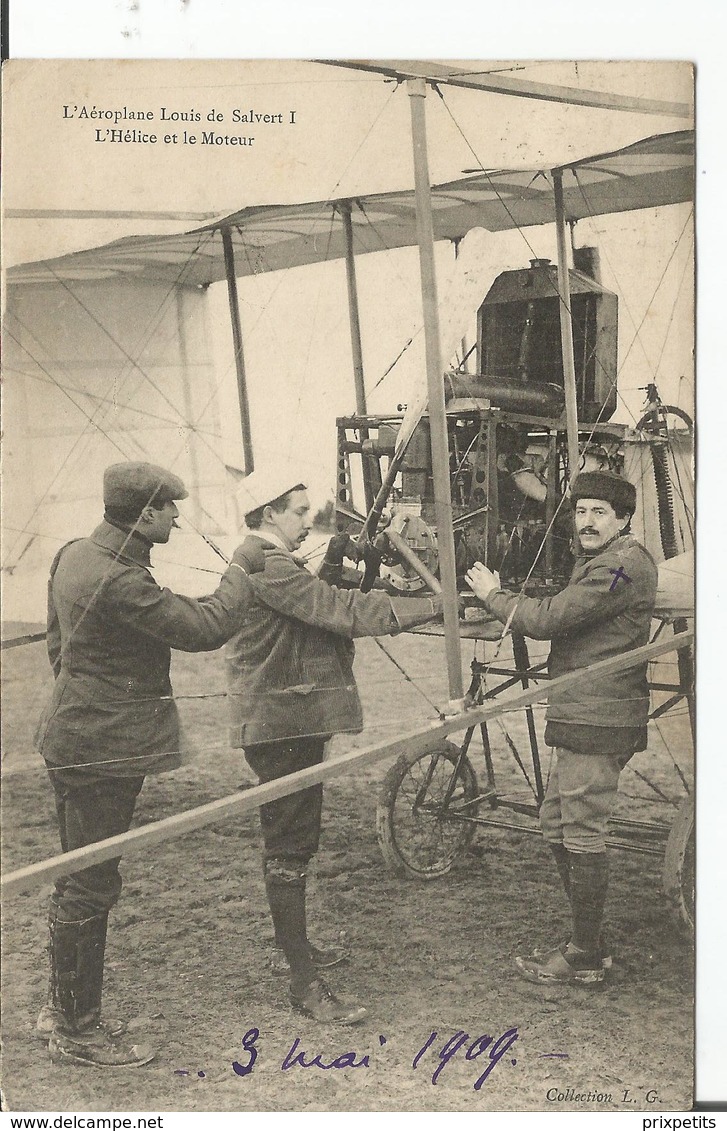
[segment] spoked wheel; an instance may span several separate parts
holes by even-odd
[[[451,868],[457,856],[467,848],[474,835],[479,793],[476,775],[468,758],[453,743],[444,743],[442,747],[433,752],[404,755],[389,769],[383,784],[377,808],[377,833],[382,853],[388,866],[398,874],[427,880],[446,874]]]
[[[667,437],[674,432],[692,434],[694,429],[693,421],[689,414],[675,405],[660,404],[652,408],[643,415],[636,424],[636,429]]]
[[[694,796],[688,796],[682,803],[675,818],[667,843],[664,860],[663,883],[665,893],[672,905],[682,930],[687,937],[693,937],[695,926],[695,883],[696,869]]]

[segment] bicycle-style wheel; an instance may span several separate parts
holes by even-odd
[[[383,857],[390,868],[400,875],[423,879],[433,879],[449,872],[456,858],[471,843],[476,827],[473,819],[477,813],[479,791],[475,772],[468,758],[452,743],[446,743],[434,752],[403,754],[387,773],[380,795],[376,815],[377,833]]]
[[[694,429],[694,425],[691,416],[679,407],[666,404],[661,404],[645,412],[635,425],[636,430],[650,432],[668,437],[671,432],[687,433],[691,435]]]
[[[694,796],[684,798],[676,815],[667,843],[664,860],[663,879],[664,890],[674,909],[683,933],[689,937],[693,937],[695,926],[695,889],[696,867],[695,832],[695,815]]]

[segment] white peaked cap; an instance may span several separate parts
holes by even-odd
[[[300,471],[284,461],[260,465],[241,481],[236,490],[237,496],[243,516],[271,502],[297,487],[305,487]]]

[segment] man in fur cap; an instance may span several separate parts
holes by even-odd
[[[554,948],[515,960],[519,974],[537,984],[593,984],[604,980],[604,965],[610,965],[601,930],[609,874],[605,833],[615,805],[620,771],[634,753],[646,748],[649,693],[645,663],[609,675],[586,678],[549,696],[545,737],[557,755],[540,812],[542,833],[553,854],[571,906],[572,926],[571,939]],[[571,498],[580,550],[568,586],[553,597],[540,600],[503,592],[497,576],[477,562],[467,575],[467,582],[492,615],[516,632],[535,639],[552,640],[548,669],[552,679],[647,643],[657,590],[657,569],[647,550],[628,532],[636,504],[636,490],[630,482],[611,472],[581,472],[574,485]]]

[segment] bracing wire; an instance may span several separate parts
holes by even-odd
[[[128,459],[128,455],[117,441],[112,438],[88,413],[66,390],[64,393],[87,420],[87,426],[92,423],[111,445],[117,449],[124,459]],[[44,493],[38,501],[28,521],[32,522],[49,493],[80,439],[83,434],[82,432],[69,452]],[[10,332],[10,336],[20,345],[36,364],[46,375],[54,385],[59,384],[52,374],[33,355],[31,351]],[[209,537],[196,527],[192,521],[187,518],[187,522],[222,560],[228,562],[227,558]],[[19,543],[20,536],[11,547],[11,553]],[[201,507],[202,511],[213,521],[213,516],[209,515],[205,508]]]
[[[65,393],[75,393],[92,402],[103,402],[104,406],[108,405],[108,395],[96,394],[76,385],[65,385],[61,381],[45,378],[35,371],[29,370],[19,370],[12,366],[5,366],[5,372],[10,373],[46,384],[54,386]],[[146,409],[136,407],[129,403],[119,404],[119,410],[127,413],[140,415],[149,420],[178,427],[178,421]],[[25,331],[37,341],[27,326],[17,316],[13,314]],[[208,428],[207,433],[212,437],[217,438],[217,433]]]
[[[328,248],[331,241],[334,221],[337,210],[335,198],[335,192],[372,132],[381,117],[388,107],[396,90],[395,86],[379,110],[323,203],[329,203],[331,207],[331,224],[328,237]],[[267,299],[247,332],[248,337],[254,334],[261,321],[292,267],[280,272],[280,277],[271,291]],[[197,419],[199,420],[217,395],[222,384],[232,370],[231,362],[222,372],[215,383],[211,394]],[[245,241],[243,228],[236,224],[236,230],[240,237],[247,262],[253,274],[259,273],[250,259],[249,249]],[[309,354],[312,347],[312,335],[309,344]],[[329,256],[326,250],[326,261]]]
[[[676,291],[668,323],[655,369],[654,378],[656,382],[660,369],[662,360],[671,329],[674,321],[678,302],[680,298],[689,267],[692,263],[692,250],[694,243],[694,236],[692,232],[692,235],[679,282]]]
[[[514,227],[522,237],[532,256],[536,258],[534,250],[525,233],[517,222],[501,193],[463,131],[451,110],[444,96],[435,84],[434,89],[438,94],[454,125],[472,154],[511,221]],[[500,649],[509,629],[519,601],[523,598],[525,587],[530,578],[543,550],[546,539],[567,496],[564,494],[559,502],[552,519],[544,535],[539,549],[528,573],[520,588],[516,602],[505,625],[489,667],[497,659]],[[689,221],[688,217],[678,241],[670,256],[652,297],[652,301],[659,289]],[[596,430],[604,409],[602,408],[596,420],[592,426],[586,444],[591,442]],[[560,301],[565,302],[557,287],[553,284]],[[611,383],[614,387],[616,383],[615,377]],[[637,336],[641,328],[641,324],[637,330]],[[623,368],[624,358],[619,368]],[[644,470],[641,475],[646,475]]]
[[[189,422],[185,420],[184,415],[167,395],[141,366],[138,361],[129,352],[103,324],[97,316],[52,268],[48,267],[50,272],[113,344],[127,360],[131,367],[141,375],[168,406],[177,413],[181,424],[190,427]],[[203,435],[199,434],[201,439],[215,458],[220,460],[220,455]]]
[[[649,359],[641,338],[641,331],[646,320],[654,300],[660,289],[684,235],[690,225],[693,218],[693,209],[690,209],[680,233],[673,247],[640,321],[637,326],[628,305],[624,300],[626,307],[635,329],[633,337],[619,365],[619,375],[623,368],[637,339],[654,378],[658,369],[658,363],[655,371]],[[577,169],[573,171],[576,182],[589,214],[589,219],[597,235],[599,235],[594,216],[587,195],[579,178]],[[619,278],[604,248],[604,257],[615,279],[619,283]],[[674,313],[673,309],[667,326],[667,335]]]
[[[433,709],[439,717],[443,717],[441,709],[436,705],[421,687],[409,674],[378,637],[373,637],[374,642],[378,647],[397,669],[408,683],[410,683],[414,688],[425,700]]]
[[[91,415],[79,404],[43,364],[33,354],[24,343],[11,334],[11,336],[55,386],[56,385],[71,400],[74,405],[86,418],[87,422],[82,431],[76,439],[60,467],[52,478],[50,483],[41,497],[37,502],[34,510],[29,519],[31,523],[55,483],[59,475],[84,437],[88,440],[95,427],[120,453],[124,458],[128,459],[128,455],[118,443],[112,439],[96,419],[104,407],[110,407],[114,397],[110,394],[101,400]],[[204,237],[200,237],[195,248],[189,255],[152,316],[150,327],[141,347],[145,348],[161,317],[163,310],[178,284],[187,272],[195,254],[199,251]],[[37,337],[24,324],[17,314],[12,315],[35,342]],[[73,298],[77,297],[61,278],[49,267],[48,269],[61,283]],[[11,557],[19,541],[17,538],[7,557]],[[95,322],[103,329],[100,322],[92,315]],[[178,412],[175,406],[168,401],[174,411]],[[142,452],[144,448],[135,441]]]
[[[353,152],[333,186],[326,196],[323,204],[330,204],[334,216],[336,211],[335,200],[335,194],[341,182],[370,136],[380,119],[387,109],[397,88],[394,87],[376,114],[361,140]],[[280,273],[280,278],[268,297],[267,301],[260,311],[257,318],[250,327],[249,334],[254,333],[266,311],[291,268],[287,268]],[[239,226],[235,226],[241,238],[246,257],[253,274],[258,274],[251,262],[249,256],[249,250],[244,240],[243,229]],[[226,378],[233,366],[228,365],[221,378]]]
[[[82,432],[72,446],[54,475],[50,483],[36,504],[28,520],[28,524],[32,522],[42,506],[58,477],[67,463],[84,433]],[[99,428],[109,441],[119,452],[124,459],[128,459],[128,455],[120,445],[103,431],[88,415],[83,408],[67,391],[63,390],[65,395],[83,415],[87,417],[87,422]],[[52,384],[56,384],[55,378],[34,356],[27,346],[21,342],[11,331],[6,329],[8,336],[18,344],[47,376]],[[9,568],[8,564],[16,550],[24,534],[29,533],[26,526],[11,546],[5,558],[3,568]]]

